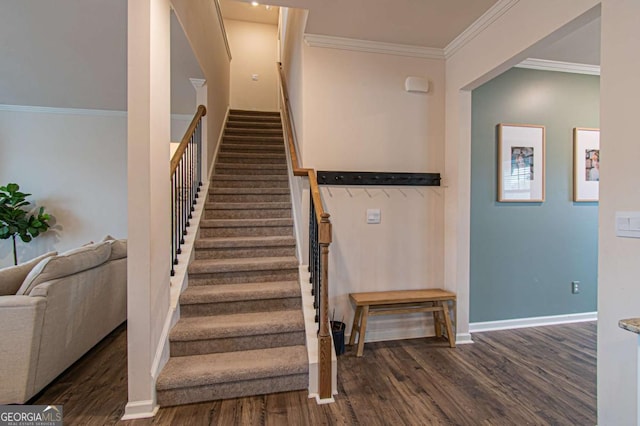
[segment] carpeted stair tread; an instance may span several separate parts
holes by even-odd
[[[277,187],[273,188],[265,187],[255,188],[251,187],[245,188],[236,188],[214,187],[209,190],[209,193],[213,195],[215,200],[215,195],[220,194],[231,194],[236,195],[251,194],[266,195],[264,194],[275,195],[289,195],[289,190],[285,187]]]
[[[179,342],[253,336],[260,336],[274,334],[297,332],[304,330],[304,318],[300,309],[291,311],[259,312],[209,316],[203,316],[188,318],[182,318],[170,332],[170,341]]]
[[[284,145],[258,144],[245,144],[223,143],[220,148],[220,153],[226,153],[245,152],[249,153],[255,151],[255,153],[262,152],[268,153],[266,152],[280,153],[284,152]]]
[[[264,122],[277,123],[281,123],[280,116],[271,116],[249,115],[230,115],[228,121],[229,122],[240,122],[244,121],[251,122]]]
[[[195,241],[196,249],[219,248],[233,248],[260,247],[273,247],[295,245],[296,242],[294,236],[260,236],[258,237],[230,237],[208,238],[201,238]]]
[[[263,135],[268,136],[273,136],[282,135],[282,129],[258,129],[242,127],[243,128],[224,128],[224,135],[244,135],[259,136]]]
[[[278,111],[251,110],[247,110],[234,108],[229,110],[229,116],[237,116],[239,115],[244,116],[248,115],[280,117],[280,112]]]
[[[284,376],[298,374],[304,374],[308,372],[308,364],[306,346],[295,346],[235,352],[188,356],[172,358],[168,361],[157,381],[156,386],[159,391],[179,388],[238,381],[246,381],[254,379]]]
[[[254,169],[275,170],[281,170],[286,171],[287,167],[286,163],[280,164],[275,164],[265,163],[261,164],[241,163],[228,163],[220,162],[215,164],[217,168],[245,169],[256,170]]]
[[[214,286],[196,286],[187,288],[180,296],[180,305],[241,301],[274,299],[278,298],[299,297],[300,291],[299,283],[295,281],[282,281],[280,282],[249,283],[225,284]]]
[[[263,160],[270,159],[285,160],[286,158],[285,153],[271,153],[267,152],[263,153],[236,152],[219,152],[218,158],[227,160],[232,159],[256,159]]]
[[[245,210],[260,209],[291,209],[291,202],[209,202],[205,204],[205,210],[234,210],[241,209]]]
[[[239,127],[246,128],[268,128],[281,129],[281,122],[257,121],[241,121],[231,120],[226,123],[226,128],[235,128]]]
[[[254,227],[258,228],[263,227],[276,227],[293,226],[293,219],[287,218],[272,218],[270,219],[203,219],[200,223],[200,228],[229,228],[250,227]]]
[[[217,181],[225,180],[232,181],[273,181],[288,182],[288,176],[274,175],[243,175],[227,174],[215,173],[212,177],[211,181],[215,183]]]
[[[259,143],[265,145],[276,145],[281,146],[284,142],[284,137],[280,135],[276,136],[258,135],[260,136],[250,135],[223,135],[223,144],[225,143],[232,142],[238,144],[246,144],[244,143],[252,144]]]
[[[206,274],[227,272],[250,271],[266,271],[275,270],[298,269],[298,260],[293,256],[285,257],[270,257],[248,258],[222,259],[198,259],[193,261],[188,267],[189,273],[198,274]]]

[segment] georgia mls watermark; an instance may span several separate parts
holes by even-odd
[[[0,405],[0,426],[63,426],[63,409],[62,405]]]

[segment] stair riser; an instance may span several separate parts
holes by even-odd
[[[294,332],[288,332],[264,335],[252,336],[244,336],[225,338],[201,340],[192,341],[170,342],[170,352],[171,356],[181,356],[198,355],[212,353],[232,352],[259,349],[272,348],[286,346],[305,345],[305,339],[304,330]],[[213,322],[216,317],[212,317]]]
[[[271,122],[249,121],[237,121],[228,121],[226,125],[226,129],[238,128],[265,129],[275,129],[282,130],[281,123],[277,122]]]
[[[219,153],[223,154],[228,153],[251,153],[260,154],[264,153],[269,154],[280,154],[284,155],[285,153],[284,147],[282,145],[278,145],[244,144],[239,144],[227,143],[221,145]]]
[[[224,154],[219,154],[219,160],[224,163],[231,164],[277,164],[286,166],[286,158],[282,156],[278,158],[264,157],[258,157],[254,158],[246,156],[242,156],[242,153],[232,155]]]
[[[189,286],[208,285],[227,284],[248,283],[286,281],[299,280],[297,269],[282,269],[281,270],[249,271],[215,273],[189,274]]]
[[[240,128],[226,128],[224,131],[224,136],[231,136],[235,135],[250,136],[256,137],[263,136],[282,137],[282,129],[262,129]]]
[[[276,137],[270,136],[271,137],[259,136],[249,136],[227,135],[223,137],[223,141],[221,147],[226,144],[241,145],[252,145],[273,146],[284,147],[284,138],[280,136]]]
[[[187,404],[224,399],[266,394],[298,390],[306,390],[308,387],[308,373],[292,375],[266,378],[247,381],[234,382],[203,386],[192,387],[169,390],[162,390],[157,392],[157,401],[160,406],[169,406]]]
[[[281,123],[280,116],[262,116],[252,115],[254,116],[248,115],[230,115],[228,121],[229,122],[243,122],[241,121],[248,122],[264,122],[277,123]]]
[[[288,172],[286,168],[270,169],[265,169],[255,168],[251,169],[230,167],[224,166],[215,166],[215,173],[221,174],[232,175],[269,175],[286,176]]]
[[[204,238],[223,237],[247,237],[256,236],[254,237],[263,236],[289,236],[293,235],[292,226],[286,226],[282,227],[276,226],[271,227],[243,227],[221,228],[200,228],[200,236]]]
[[[295,256],[296,254],[295,247],[292,246],[288,247],[276,247],[254,248],[235,248],[213,249],[198,249],[195,253],[195,260],[208,259],[221,259],[244,258],[273,257]]]
[[[292,217],[290,209],[245,209],[247,210],[239,209],[207,209],[205,212],[205,219],[251,219],[274,218],[290,218]]]
[[[262,194],[214,194],[209,198],[216,202],[236,202],[240,203],[244,202],[248,203],[255,202],[290,202],[290,195]]]
[[[209,303],[195,304],[181,304],[180,311],[181,317],[211,316],[241,313],[270,312],[280,310],[284,310],[301,309],[302,304],[299,296],[294,298],[284,298],[251,300],[247,300],[232,302]]]
[[[280,117],[280,111],[268,111],[236,109],[229,109],[229,117],[244,116],[251,116],[272,117]]]
[[[282,188],[288,188],[288,180],[237,180],[217,179],[214,175],[211,185],[212,188]]]

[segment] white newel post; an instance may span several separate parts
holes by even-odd
[[[209,179],[208,173],[209,173],[207,162],[208,156],[208,115],[202,118],[202,143],[201,170],[203,182]],[[196,91],[196,108],[200,105],[204,105],[208,111],[207,96],[207,83],[205,79],[190,78],[190,81]]]
[[[129,419],[153,416],[157,410],[155,394],[154,360],[162,346],[160,339],[169,308],[170,236],[170,196],[169,171],[170,113],[170,5],[168,0],[129,0],[128,5],[128,288],[128,401],[123,419]]]

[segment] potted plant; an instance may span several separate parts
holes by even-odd
[[[10,183],[5,186],[0,186],[0,239],[5,239],[12,238],[13,242],[14,265],[18,264],[16,245],[16,237],[20,237],[22,241],[27,243],[50,228],[48,221],[51,219],[50,215],[44,212],[44,207],[40,207],[36,212],[32,213],[26,208],[29,204],[25,199],[32,194],[19,192],[19,185],[15,183]]]

